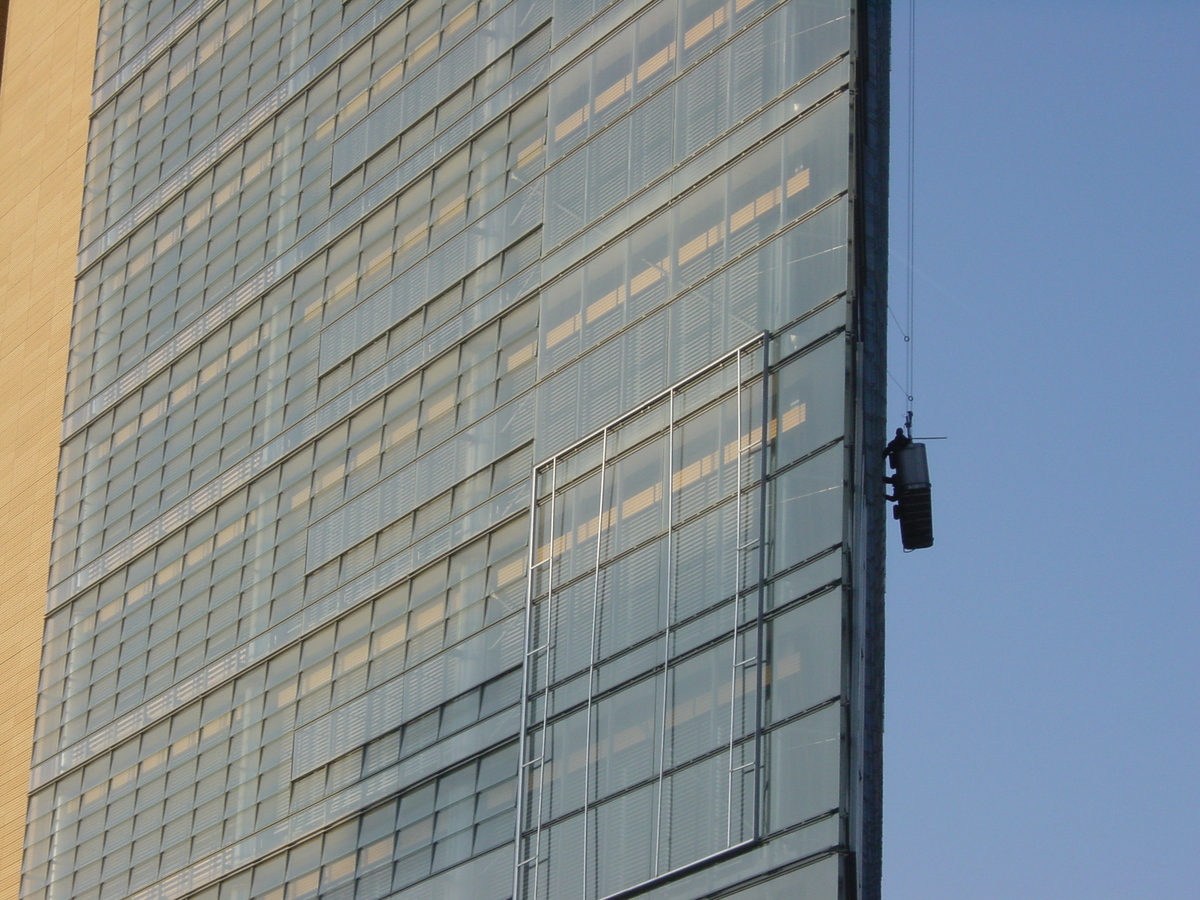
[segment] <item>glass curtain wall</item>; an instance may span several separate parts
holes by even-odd
[[[861,270],[862,23],[887,6],[827,0],[102,0],[22,895],[27,900],[217,900],[386,897],[559,898],[750,896],[764,877],[813,896],[851,896],[847,847],[854,848],[855,684],[846,664],[862,614],[854,583],[866,440],[862,415],[865,280]]]

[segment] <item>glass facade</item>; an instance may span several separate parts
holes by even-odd
[[[883,337],[886,264],[887,2],[828,0],[102,0],[22,891],[24,900],[264,900],[416,898],[878,897],[882,618]]]

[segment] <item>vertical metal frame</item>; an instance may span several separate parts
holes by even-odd
[[[759,506],[759,545],[756,602],[756,656],[760,662],[756,671],[756,697],[754,747],[755,758],[752,837],[755,842],[761,840],[765,831],[762,812],[764,789],[764,773],[765,666],[766,657],[765,624],[769,542],[768,537],[768,516],[770,459],[773,443],[769,430],[772,421],[776,422],[777,431],[781,430],[778,415],[773,419],[771,413],[771,368],[770,351],[772,335],[764,330],[762,337],[762,373],[761,424]]]
[[[735,845],[734,833],[735,785],[740,774],[748,768],[757,768],[759,763],[758,747],[756,742],[752,759],[747,763],[737,764],[736,753],[739,738],[737,725],[740,699],[743,716],[745,712],[745,691],[739,692],[747,667],[752,665],[760,668],[761,652],[749,657],[742,656],[741,639],[746,630],[742,628],[745,598],[743,586],[745,553],[758,545],[760,557],[762,535],[751,541],[745,533],[745,487],[744,480],[746,459],[754,450],[753,429],[749,420],[750,405],[743,400],[747,390],[742,370],[743,354],[739,351],[736,368],[736,417],[738,433],[735,467],[735,565],[733,603],[730,715],[727,749],[729,755],[727,773],[726,846]],[[756,711],[760,701],[756,689],[754,700]]]
[[[587,868],[589,859],[588,846],[588,820],[591,804],[592,731],[597,665],[599,594],[601,551],[601,537],[604,531],[605,501],[605,486],[607,473],[609,428],[605,428],[601,440],[601,454],[597,528],[593,575],[592,629],[589,656],[588,683],[588,696],[586,710],[586,740],[585,747],[583,823],[584,863],[584,894],[586,897]]]
[[[557,458],[547,464],[551,474],[550,505],[549,552],[542,564],[537,562],[537,516],[539,475],[547,469],[547,465],[535,466],[531,481],[530,532],[523,657],[522,692],[518,745],[518,763],[519,767],[514,881],[513,897],[517,899],[524,875],[532,866],[533,897],[536,897],[538,872],[540,858],[542,809],[544,804],[546,736],[546,725],[549,708],[549,679],[548,672],[540,735],[541,747],[536,756],[529,758],[530,748],[529,701],[532,693],[534,672],[533,658],[539,654],[547,658],[552,627],[551,604],[553,593],[554,540],[553,527],[557,497]],[[540,646],[531,646],[533,640],[534,592],[536,573],[544,564],[547,569],[546,623],[545,632]],[[538,782],[537,805],[537,823],[532,851],[527,857],[524,852],[524,823],[528,811],[526,807],[532,768],[536,766]]]
[[[653,877],[658,877],[661,854],[663,822],[663,794],[666,764],[667,718],[670,686],[671,632],[671,605],[674,582],[672,577],[674,544],[674,507],[673,488],[675,437],[675,396],[678,388],[673,387],[670,391],[668,406],[668,431],[666,476],[663,496],[667,505],[667,549],[666,596],[662,599],[666,606],[665,626],[663,637],[663,686],[660,711],[658,778],[656,792],[652,869]]]

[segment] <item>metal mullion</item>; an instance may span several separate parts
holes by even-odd
[[[666,475],[664,498],[667,505],[666,539],[667,543],[667,567],[665,593],[664,641],[663,660],[662,719],[660,730],[660,743],[657,802],[654,829],[653,862],[652,875],[658,876],[663,826],[663,788],[665,777],[665,762],[667,739],[667,706],[670,681],[672,573],[673,563],[673,529],[674,525],[673,500],[674,437],[676,428],[675,413],[676,389],[671,389],[668,400],[668,434]]]
[[[770,399],[770,333],[764,331],[762,341],[763,355],[760,466],[760,496],[758,550],[758,582],[756,620],[756,651],[758,662],[756,673],[755,706],[753,825],[753,840],[762,838],[764,698],[765,624],[767,568],[768,482],[769,465],[768,429],[771,418]]]
[[[557,473],[559,456],[552,462],[549,520],[549,553],[547,563],[547,586],[545,635],[541,652],[546,665],[543,707],[541,730],[542,752],[539,774],[538,804],[533,873],[534,877],[534,889],[533,900],[536,900],[538,884],[537,879],[541,856],[541,839],[545,805],[545,778],[549,708],[549,698],[551,678],[549,668],[552,637],[554,606],[555,538],[558,486]]]
[[[605,523],[605,484],[607,469],[607,441],[609,433],[607,427],[602,434],[598,511],[593,592],[592,627],[588,681],[588,697],[586,707],[586,725],[583,816],[584,877],[582,890],[583,896],[587,897],[588,847],[588,821],[592,758],[592,729],[593,707],[597,674],[597,659],[601,541]]]
[[[541,753],[538,759],[538,784],[537,823],[534,831],[533,854],[521,862],[528,874],[532,862],[532,900],[537,898],[543,814],[545,803],[545,757],[546,753],[550,679],[548,666],[552,628],[555,549],[555,516],[557,504],[557,478],[558,456],[551,463],[551,475],[549,517],[549,547],[546,565],[547,576],[546,619],[544,639],[538,648],[531,650],[525,658],[526,673],[526,688],[525,707],[529,704],[530,673],[532,668],[530,660],[534,654],[540,654],[547,660],[546,679],[541,726]],[[536,471],[533,516],[535,520],[531,528],[531,561],[537,549],[533,544],[536,539]],[[532,571],[531,567],[529,595],[530,599],[529,617],[532,618]],[[522,728],[527,730],[525,710],[522,710]],[[518,820],[518,835],[524,831],[523,821]],[[521,849],[518,842],[517,854],[520,858]],[[520,878],[520,864],[516,876]],[[529,765],[523,762],[523,769]],[[533,630],[527,626],[527,632]],[[524,794],[524,785],[520,787]]]
[[[740,619],[742,568],[742,463],[746,448],[746,438],[743,434],[743,401],[742,350],[738,350],[736,365],[736,410],[737,452],[735,456],[735,526],[734,545],[735,561],[733,603],[731,685],[728,748],[727,783],[727,814],[726,845],[732,844],[734,763],[734,749],[736,730],[738,672],[740,665],[738,659],[738,631]]]
[[[524,820],[527,790],[529,740],[528,709],[532,668],[530,664],[533,615],[535,572],[539,567],[536,560],[536,535],[539,468],[535,467],[532,475],[530,512],[529,565],[527,580],[526,613],[523,646],[522,698],[519,731],[519,774],[515,853],[516,863],[514,871],[513,892],[514,899],[519,896],[523,872],[528,868],[528,860],[523,857]]]
[[[755,645],[754,656],[739,660],[739,631],[749,631],[740,627],[740,614],[745,595],[741,586],[743,564],[742,552],[754,543],[741,541],[743,490],[743,458],[749,454],[753,445],[748,441],[744,446],[739,433],[739,451],[737,461],[736,541],[738,554],[735,564],[737,583],[734,598],[733,657],[731,684],[727,826],[727,844],[732,845],[734,775],[748,768],[754,769],[753,824],[753,841],[760,838],[762,771],[761,760],[764,672],[765,635],[763,625],[765,606],[766,489],[767,453],[770,420],[769,409],[769,333],[764,332],[761,341],[763,356],[763,403],[760,425],[760,498],[758,546],[757,599],[754,623]],[[749,665],[755,665],[753,759],[748,763],[734,766],[734,753],[737,742],[736,724],[738,676]],[[739,352],[738,365],[738,428],[742,427],[742,395],[744,386],[741,376],[741,356]],[[745,690],[740,693],[745,703]]]

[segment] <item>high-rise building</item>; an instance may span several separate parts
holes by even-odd
[[[57,485],[20,896],[26,900],[329,900],[878,897],[880,843],[888,2],[873,0],[99,0],[68,365]],[[12,94],[8,41],[0,116]]]

